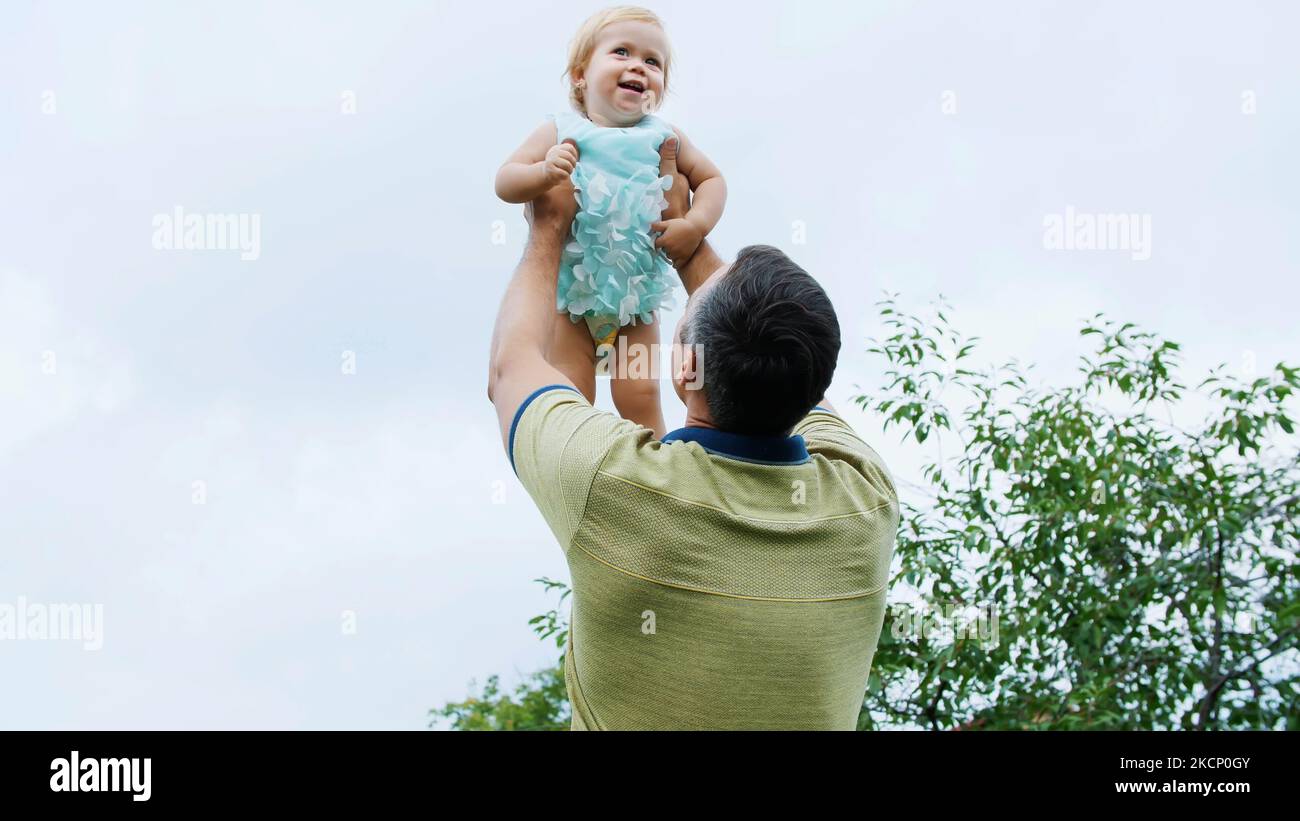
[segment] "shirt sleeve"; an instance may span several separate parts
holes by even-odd
[[[817,407],[794,427],[792,433],[803,437],[808,451],[811,455],[821,454],[828,459],[847,463],[864,476],[869,483],[897,505],[898,499],[895,484],[883,460],[876,451],[866,444],[842,418],[828,410]]]
[[[509,438],[509,453],[515,472],[565,551],[581,522],[589,491],[602,461],[616,439],[638,429],[635,424],[590,405],[578,391],[569,386],[554,385],[541,388],[524,400],[514,417]]]

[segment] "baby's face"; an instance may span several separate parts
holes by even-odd
[[[663,30],[653,24],[639,21],[621,21],[608,26],[602,31],[584,72],[586,109],[592,121],[604,126],[621,127],[632,125],[661,104],[664,91],[664,70],[668,44]]]

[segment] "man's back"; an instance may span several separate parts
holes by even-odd
[[[649,431],[592,408],[574,391],[556,389],[540,391],[518,416],[511,448],[515,466],[566,552],[574,589],[566,674],[576,729],[732,729],[755,728],[853,729],[882,624],[889,567],[898,519],[897,496],[880,458],[834,414],[814,410],[788,438],[745,437],[702,428],[682,429],[657,442]]]

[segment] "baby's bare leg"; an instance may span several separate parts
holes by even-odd
[[[553,366],[571,380],[592,405],[596,403],[596,356],[595,347],[585,322],[572,323],[567,312],[555,312],[551,346],[547,359]]]
[[[657,438],[662,438],[667,433],[660,402],[660,388],[657,371],[659,326],[657,322],[624,326],[620,331],[621,339],[615,343],[609,370],[613,402],[622,417],[654,431]]]

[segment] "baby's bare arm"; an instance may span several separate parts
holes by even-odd
[[[713,162],[678,129],[674,129],[679,139],[677,165],[678,171],[686,176],[694,193],[690,209],[685,218],[694,224],[705,237],[712,231],[720,219],[725,206],[727,191],[726,182]]]
[[[577,161],[577,153],[568,143],[556,146],[557,132],[555,124],[548,121],[535,130],[498,170],[495,183],[495,191],[502,200],[509,203],[524,203],[532,201],[563,179],[567,179]]]

